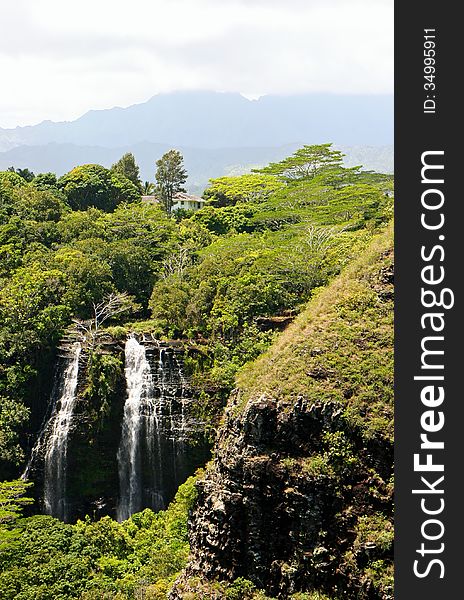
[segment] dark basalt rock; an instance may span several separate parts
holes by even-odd
[[[378,461],[385,465],[385,456],[391,457],[391,449],[381,444],[369,449],[363,448],[355,432],[348,429],[344,421],[342,407],[336,403],[310,403],[301,396],[289,407],[264,395],[249,401],[244,409],[239,412],[240,394],[229,405],[216,445],[215,459],[204,480],[198,482],[198,500],[190,521],[191,560],[188,567],[170,594],[171,600],[187,597],[185,593],[194,579],[231,581],[239,577],[249,579],[273,597],[287,598],[293,593],[314,589],[349,590],[345,598],[387,599],[393,596],[379,595],[368,580],[364,584],[344,563],[343,553],[353,544],[355,519],[366,511],[366,504],[373,501],[369,489],[376,488],[378,495],[376,505],[379,510],[389,510],[390,497],[383,490],[384,480],[372,477],[372,468]],[[344,431],[360,455],[360,465],[352,472],[344,472],[332,477],[303,471],[304,460],[320,452],[322,437],[326,432]],[[363,556],[355,557],[362,567]]]

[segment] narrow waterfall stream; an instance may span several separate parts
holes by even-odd
[[[80,342],[75,342],[70,349],[70,355],[66,360],[65,366],[61,373],[58,383],[53,393],[54,399],[51,416],[45,425],[32,452],[30,460],[23,477],[27,478],[30,467],[39,454],[43,452],[44,466],[44,481],[43,500],[45,513],[66,521],[68,519],[66,495],[67,461],[68,438],[72,422],[77,393],[79,366],[79,360],[82,347]]]
[[[152,385],[151,368],[146,356],[145,347],[138,342],[136,338],[131,336],[126,342],[125,349],[125,373],[127,385],[127,397],[124,407],[121,440],[117,455],[120,489],[119,503],[117,509],[117,517],[118,521],[124,520],[142,508],[142,465],[141,448],[142,412],[144,400],[150,395]]]

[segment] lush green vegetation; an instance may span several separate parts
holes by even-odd
[[[193,576],[189,581],[187,588],[182,589],[182,597],[188,600],[277,600],[268,595],[262,590],[258,589],[252,582],[244,578],[240,577],[231,582],[218,581],[212,582],[205,581]],[[330,597],[323,593],[317,591],[306,593],[296,593],[289,596],[289,600],[339,600],[338,598]]]
[[[0,597],[5,600],[64,600],[72,598],[83,600],[125,600],[139,598],[146,600],[163,600],[177,575],[185,565],[189,551],[187,535],[187,518],[196,497],[195,481],[198,474],[180,486],[174,500],[166,511],[154,513],[149,508],[120,524],[107,517],[93,523],[89,518],[72,525],[63,523],[51,517],[42,515],[26,518],[21,517],[21,508],[32,501],[24,495],[29,484],[18,481],[0,484]],[[248,580],[240,578],[231,583],[199,583],[203,594],[194,598],[226,598],[230,600],[273,600]],[[318,593],[293,595],[294,600],[331,600],[326,596]]]
[[[85,600],[144,598],[153,600],[166,598],[166,592],[176,575],[185,564],[189,549],[187,538],[187,515],[195,497],[194,476],[180,486],[176,497],[167,510],[156,514],[147,509],[121,524],[106,517],[94,523],[88,518],[73,525],[65,524],[49,516],[41,515],[23,519],[19,516],[18,501],[9,500],[4,506],[3,497],[12,496],[11,485],[0,483],[0,597],[5,600],[62,600],[70,598]]]
[[[130,331],[150,332],[160,337],[183,339],[186,350],[186,367],[198,392],[197,412],[206,423],[207,434],[212,433],[238,374],[248,362],[260,356],[276,340],[279,319],[290,319],[355,257],[361,254],[392,217],[392,178],[341,167],[341,155],[326,145],[304,148],[294,156],[251,175],[214,179],[204,195],[208,205],[194,213],[169,214],[172,197],[169,177],[159,177],[158,186],[166,185],[165,211],[160,205],[141,202],[140,193],[153,191],[149,184],[142,188],[134,158],[127,154],[110,169],[95,165],[78,166],[60,179],[51,173],[2,172],[0,180],[0,480],[17,478],[25,463],[25,433],[31,433],[31,416],[37,410],[36,389],[46,389],[59,340],[75,320],[84,324],[95,316],[95,306],[116,297],[124,299],[125,309],[111,315],[101,329],[120,340]],[[66,525],[46,516],[8,519],[0,525],[8,535],[0,540],[0,596],[18,600],[56,598],[164,598],[168,585],[185,564],[188,548],[186,537],[187,512],[194,495],[192,481],[182,488],[168,511],[155,515],[148,510],[120,525],[108,518]],[[99,355],[98,336],[94,336],[92,350],[88,355],[88,384],[85,391],[95,424],[101,419],[121,371],[120,359]],[[367,372],[363,390],[352,399],[377,417],[368,420],[366,439],[382,428],[390,432],[390,416],[384,413],[381,401],[366,405],[376,375],[366,357],[346,385],[354,388]],[[248,582],[237,582],[222,592],[229,598],[266,598]],[[350,312],[360,309],[351,297],[335,309],[346,315],[346,353],[358,351],[349,329]],[[374,316],[376,302],[359,291],[359,300],[369,318]],[[339,348],[327,352],[327,370],[337,371]],[[238,376],[266,385],[258,369]],[[185,175],[177,156],[175,185],[181,186]],[[282,388],[301,385],[285,376],[282,365]],[[322,393],[341,395],[328,382]],[[374,344],[376,323],[374,319],[370,333]],[[353,423],[361,413],[352,410]]]
[[[28,182],[15,172],[0,173],[0,255],[2,259],[0,286],[0,395],[5,399],[1,409],[0,456],[12,475],[23,457],[16,433],[27,428],[31,384],[45,369],[61,336],[73,318],[90,319],[93,305],[112,293],[128,293],[134,300],[132,315],[149,330],[159,335],[199,341],[202,350],[188,364],[201,393],[203,412],[213,416],[231,389],[236,370],[259,354],[271,343],[275,333],[260,326],[259,319],[297,312],[310,297],[366,246],[373,235],[391,217],[392,203],[387,191],[389,178],[341,168],[339,154],[324,146],[306,148],[284,162],[285,168],[269,167],[274,174],[254,174],[215,180],[205,192],[209,205],[186,218],[171,219],[158,205],[139,202],[136,166],[128,155],[109,170],[94,164],[78,167],[58,180],[51,174],[39,174]],[[288,177],[294,162],[301,171],[302,155],[307,162],[306,173]],[[118,319],[123,326],[131,314],[127,312]]]
[[[383,290],[384,281],[380,278],[376,285],[372,284],[372,277],[378,277],[378,255],[381,250],[391,255],[392,235],[390,226],[386,232],[375,239],[368,250],[328,288],[316,291],[310,308],[299,316],[293,326],[283,333],[270,350],[252,365],[245,367],[238,376],[238,384],[242,386],[242,402],[258,392],[266,392],[275,397],[293,400],[302,395],[314,401],[325,399],[345,405],[345,415],[352,427],[360,428],[366,441],[378,437],[393,442],[393,298],[391,290]],[[388,282],[392,260],[392,256],[384,267],[383,275]],[[338,447],[334,440],[328,440],[328,447],[331,452]]]

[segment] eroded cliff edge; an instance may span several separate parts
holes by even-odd
[[[228,583],[242,576],[271,597],[290,598],[294,593],[318,590],[334,598],[391,600],[392,596],[393,386],[393,262],[391,228],[373,239],[372,245],[329,286],[319,292],[306,309],[265,355],[241,373],[237,389],[230,399],[216,443],[215,458],[198,484],[198,500],[190,521],[191,556],[188,567],[171,591],[170,598],[224,598]]]

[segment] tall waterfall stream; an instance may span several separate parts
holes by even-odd
[[[117,456],[120,488],[117,518],[121,521],[147,506],[157,510],[164,508],[167,503],[167,491],[184,473],[189,474],[185,455],[187,450],[185,442],[188,432],[188,427],[185,415],[185,380],[181,366],[173,353],[160,345],[150,357],[146,346],[132,336],[127,341],[125,347],[125,371],[127,386],[127,397],[125,402],[121,438]],[[154,359],[157,352],[158,360]]]
[[[22,478],[27,479],[33,464],[39,455],[43,452],[44,468],[44,479],[43,496],[44,512],[62,520],[68,520],[68,509],[66,497],[67,464],[68,442],[77,396],[79,362],[82,346],[80,342],[74,342],[70,349],[70,356],[66,359],[66,363],[61,375],[54,387],[52,394],[53,403],[51,416],[45,424],[32,451],[31,458]]]
[[[141,509],[142,497],[142,489],[141,472],[142,468],[141,445],[141,436],[143,425],[143,412],[144,406],[149,400],[148,395],[152,387],[151,367],[146,357],[145,349],[133,336],[127,340],[125,347],[125,371],[127,386],[127,398],[125,403],[120,446],[117,455],[120,490],[120,496],[117,511],[117,517],[119,521],[125,520],[132,514]]]

